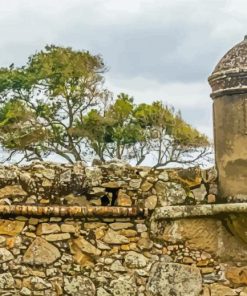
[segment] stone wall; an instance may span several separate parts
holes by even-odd
[[[222,214],[210,217],[196,217],[173,219],[155,219],[155,211],[163,207],[186,205],[188,210],[193,206],[215,205],[225,202],[217,196],[216,174],[214,169],[203,171],[197,168],[190,169],[162,170],[139,167],[135,168],[118,163],[110,163],[104,166],[86,167],[79,163],[73,166],[48,163],[33,163],[33,165],[0,167],[0,205],[6,206],[31,205],[67,207],[77,206],[89,208],[105,207],[101,209],[133,208],[146,209],[128,217],[124,216],[120,213],[107,217],[100,212],[90,216],[78,217],[59,215],[32,215],[27,211],[25,215],[0,213],[0,295],[32,295],[135,296],[192,296],[202,295],[206,296],[247,295],[247,249],[245,233],[246,218],[244,214]]]

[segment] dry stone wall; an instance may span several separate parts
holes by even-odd
[[[0,295],[40,295],[127,296],[192,296],[202,295],[206,296],[247,295],[247,246],[245,240],[245,214],[223,215],[218,216],[155,220],[153,214],[156,209],[163,207],[186,205],[190,206],[214,204],[225,202],[217,194],[217,177],[214,169],[202,171],[198,168],[169,170],[154,169],[143,167],[133,167],[119,163],[111,163],[101,166],[85,167],[80,163],[73,165],[64,165],[37,162],[30,165],[0,167],[0,205],[9,206],[15,205],[70,206],[116,208],[138,208],[145,209],[145,215],[138,214],[126,218],[120,214],[115,217],[94,214],[89,217],[36,216],[28,214],[22,215],[8,215],[1,213],[0,224]]]

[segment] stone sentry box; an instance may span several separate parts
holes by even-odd
[[[221,197],[231,197],[234,201],[247,199],[247,35],[244,40],[228,51],[220,61],[209,78],[209,82],[212,89],[213,106],[214,128],[215,152],[219,181],[219,188]]]

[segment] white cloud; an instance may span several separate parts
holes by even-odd
[[[247,0],[108,0],[0,0],[0,33],[1,37],[0,52],[0,66],[6,66],[14,62],[20,65],[24,63],[29,55],[42,48],[45,44],[50,43],[67,46],[71,46],[77,49],[87,49],[95,53],[101,53],[110,69],[107,78],[108,84],[114,92],[124,91],[136,97],[138,102],[159,99],[163,100],[181,110],[185,119],[207,134],[212,136],[211,103],[209,96],[210,90],[207,82],[207,78],[222,55],[232,46],[241,40],[246,33],[247,21]]]

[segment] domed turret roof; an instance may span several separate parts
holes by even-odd
[[[239,71],[243,70],[247,70],[247,37],[246,35],[243,41],[239,43],[227,52],[217,65],[214,70],[212,74],[223,71],[235,70]]]
[[[235,94],[247,92],[247,36],[245,36],[244,40],[235,46],[227,52],[217,65],[209,78],[209,82],[212,88],[212,92],[211,96],[214,98],[221,95],[230,93]]]

